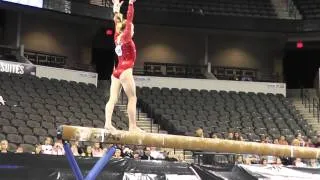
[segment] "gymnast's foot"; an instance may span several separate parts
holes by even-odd
[[[105,125],[105,127],[104,128],[108,131],[113,132],[118,130],[114,127],[115,126],[110,125]]]
[[[133,128],[129,128],[130,133],[131,132],[144,133],[146,132],[144,131],[138,127],[131,127]]]

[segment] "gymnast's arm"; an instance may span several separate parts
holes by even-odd
[[[135,1],[136,0],[129,0],[129,4],[127,14],[126,26],[124,31],[123,38],[124,42],[128,42],[132,37],[131,37],[132,35],[131,34],[133,26],[132,28],[132,26],[134,15],[134,5],[133,5]]]
[[[120,12],[121,7],[124,1],[120,2],[118,1],[120,0],[115,0],[117,1],[114,1],[113,9],[114,15],[114,20],[113,18],[115,25],[115,29],[116,33],[115,34],[115,38],[118,35],[120,30],[118,24],[122,22],[123,20],[123,16]]]

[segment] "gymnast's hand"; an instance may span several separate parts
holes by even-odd
[[[119,4],[119,0],[112,0],[113,4]]]
[[[129,4],[133,4],[136,0],[129,0]]]
[[[124,2],[124,1],[119,2],[119,0],[113,0],[114,5],[113,6],[113,12],[115,13],[119,13],[122,5]]]

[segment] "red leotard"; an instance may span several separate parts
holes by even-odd
[[[129,4],[127,13],[127,17],[126,26],[119,43],[118,41],[117,43],[117,38],[120,34],[119,33],[115,33],[114,38],[115,43],[118,48],[118,50],[116,50],[118,57],[118,63],[117,67],[115,67],[113,72],[113,76],[119,79],[119,78],[123,71],[124,71],[130,68],[133,68],[135,62],[136,56],[136,49],[134,41],[133,42],[131,34],[132,30],[132,24],[134,13],[134,9],[133,4]]]

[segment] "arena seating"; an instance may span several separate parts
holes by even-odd
[[[218,15],[237,16],[250,17],[271,18],[275,18],[277,17],[270,0],[222,0],[224,1],[218,0],[204,0],[200,1],[188,0],[151,0],[147,1],[137,1],[137,8],[142,10],[159,11],[175,12],[186,13],[195,13],[203,15]]]
[[[320,18],[320,1],[314,0],[294,0],[294,1],[300,12],[306,20],[307,19],[315,19]]]
[[[240,92],[241,93],[223,91],[191,90],[184,89],[152,88],[143,87],[139,91],[139,102],[144,111],[147,111],[149,115],[155,119],[160,125],[170,133],[175,134],[179,134],[194,135],[195,130],[200,127],[203,128],[207,135],[211,132],[222,138],[226,137],[229,131],[240,132],[245,140],[259,141],[261,135],[277,138],[281,135],[286,136],[287,140],[291,141],[296,133],[301,132],[301,134],[313,137],[314,133],[310,126],[297,111],[290,101],[281,95],[248,93]]]
[[[268,135],[274,138],[285,135],[290,142],[296,132],[300,132],[304,135],[313,136],[311,128],[293,106],[289,100],[280,95],[246,93],[242,92],[238,93],[234,92],[197,90],[158,88],[144,88],[137,88],[137,94],[139,101],[139,106],[160,124],[162,128],[173,134],[193,135],[194,130],[202,126],[206,133],[213,132],[220,137],[226,137],[228,130],[239,131],[246,140],[260,141],[260,135]],[[33,76],[22,76],[0,73],[0,94],[6,101],[6,106],[0,106],[0,139],[7,139],[10,143],[10,148],[15,149],[17,145],[22,145],[26,151],[32,151],[35,144],[43,143],[45,136],[55,137],[57,125],[66,124],[102,128],[104,124],[104,111],[106,98],[105,88],[97,88],[93,85],[54,79],[40,78]],[[113,117],[113,125],[120,129],[128,129],[126,114],[116,107]]]
[[[0,94],[6,102],[6,106],[0,106],[0,139],[7,139],[10,143],[10,148],[15,149],[16,145],[23,144],[23,146],[33,145],[44,142],[46,136],[56,137],[56,127],[62,124],[78,125],[92,127],[103,127],[105,118],[104,112],[106,97],[103,88],[96,88],[93,84],[88,85],[83,83],[69,82],[63,80],[59,81],[55,79],[51,80],[44,78],[38,78],[34,76],[25,76],[11,75],[4,73],[0,73]],[[113,118],[113,122],[114,126],[120,129],[127,129],[127,118],[123,112],[116,108]]]

